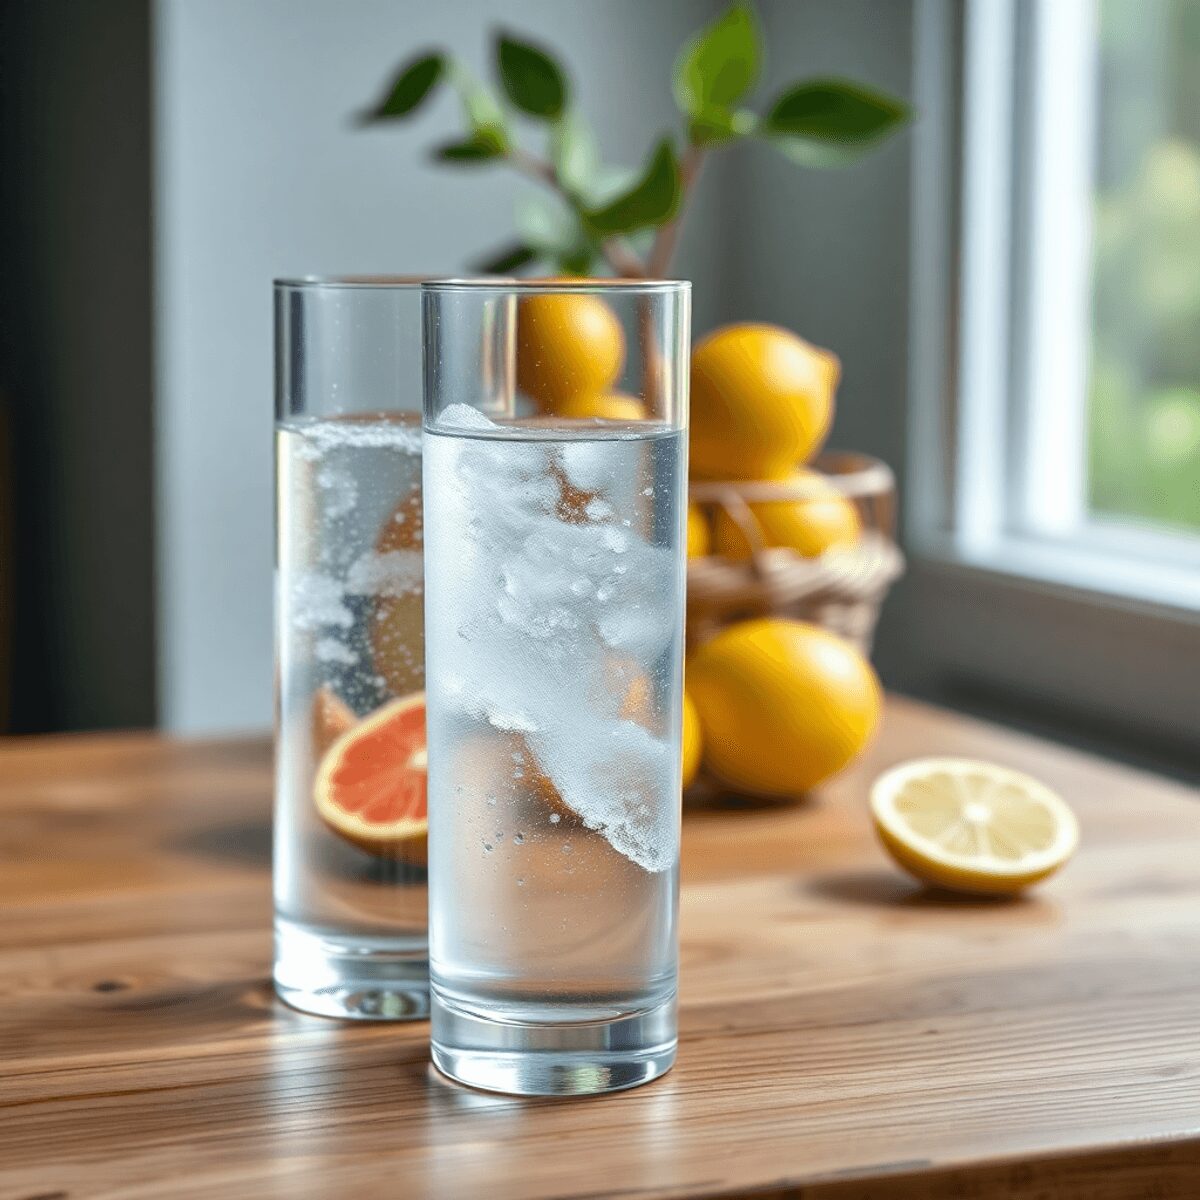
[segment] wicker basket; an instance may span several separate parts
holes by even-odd
[[[722,508],[744,533],[753,553],[746,562],[714,556],[689,560],[687,586],[687,632],[689,644],[697,645],[731,622],[767,614],[787,616],[814,622],[850,640],[869,653],[880,608],[889,586],[903,572],[903,558],[895,543],[895,478],[885,463],[854,453],[828,452],[813,464],[858,508],[863,533],[853,546],[832,550],[816,558],[804,558],[791,549],[765,547],[760,528],[749,506],[751,502],[810,498],[816,493],[802,483],[752,482],[722,483],[691,482],[688,499],[702,508],[710,520]]]

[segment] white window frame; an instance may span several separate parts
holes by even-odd
[[[1086,507],[1086,415],[1090,312],[1090,226],[1097,36],[1094,0],[917,0],[915,36],[915,103],[919,114],[913,159],[909,412],[905,520],[916,606],[940,610],[925,666],[928,677],[1004,688],[1171,739],[1200,740],[1200,538],[1089,514]]]

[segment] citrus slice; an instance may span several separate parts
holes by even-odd
[[[372,854],[422,865],[427,861],[427,764],[424,692],[387,703],[337,739],[326,752],[315,775],[314,796],[318,812],[327,825],[345,839]]]
[[[982,761],[932,757],[909,762],[884,773],[872,787],[870,805],[876,829],[886,849],[901,867],[927,883],[965,892],[1002,895],[1015,893],[1053,873],[1069,859],[1078,842],[1078,824],[1073,813],[1058,795],[1032,777]]]

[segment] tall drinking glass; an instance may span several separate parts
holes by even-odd
[[[526,1094],[589,1093],[636,1086],[670,1069],[676,1050],[677,929],[689,289],[684,282],[431,282],[424,287],[427,692],[429,748],[432,1057],[441,1072],[479,1088]]]
[[[282,999],[301,1010],[334,1017],[380,1019],[424,1016],[428,1011],[420,396],[422,364],[420,281],[346,278],[275,283],[277,398],[277,716],[275,836],[275,986]]]

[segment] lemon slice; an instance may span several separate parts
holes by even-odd
[[[932,758],[912,761],[884,773],[872,787],[870,805],[876,829],[886,849],[901,867],[925,882],[960,891],[987,894],[1012,894],[1052,874],[1070,858],[1078,842],[1078,824],[1073,813],[1058,795],[1030,776],[985,762],[964,759]]]

